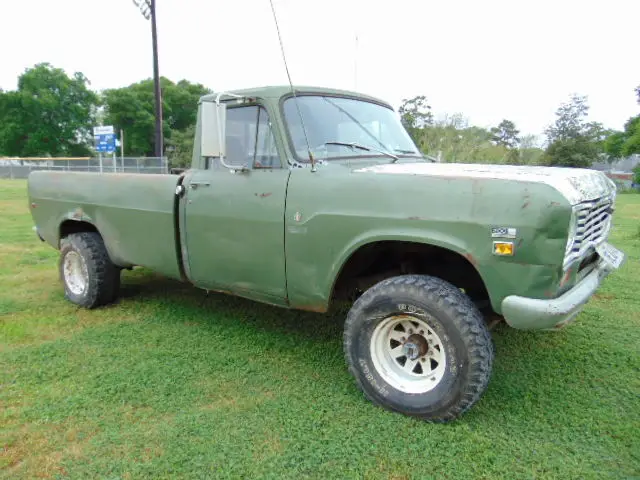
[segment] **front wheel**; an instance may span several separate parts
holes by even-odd
[[[436,422],[445,422],[458,417],[478,401],[488,385],[493,358],[493,347],[489,331],[480,313],[468,297],[453,285],[435,277],[416,275],[407,275],[384,280],[365,292],[354,304],[347,317],[344,335],[344,347],[347,364],[358,385],[369,400],[390,410]]]

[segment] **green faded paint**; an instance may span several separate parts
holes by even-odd
[[[180,177],[169,175],[131,175],[34,172],[29,179],[30,200],[38,205],[32,212],[40,234],[58,249],[60,224],[67,219],[92,223],[103,236],[112,259],[120,265],[142,265],[178,279],[182,268],[191,282],[202,288],[224,291],[274,304],[315,311],[326,311],[336,279],[347,261],[360,247],[379,241],[405,241],[442,247],[462,255],[478,272],[489,293],[493,309],[500,314],[503,300],[510,295],[541,299],[555,298],[579,280],[575,275],[560,289],[563,262],[573,199],[590,185],[574,180],[569,170],[510,169],[507,176],[492,167],[476,170],[463,165],[438,165],[414,158],[402,158],[393,166],[385,156],[368,156],[320,163],[316,172],[295,162],[282,112],[282,101],[292,95],[288,87],[272,87],[233,92],[247,97],[242,100],[221,96],[231,106],[239,104],[258,104],[264,106],[269,115],[281,164],[280,168],[234,172],[219,165],[207,170],[199,152],[200,120],[197,127],[192,169],[184,175],[185,194],[181,198],[176,212],[174,191]],[[497,257],[492,250],[491,227],[517,228],[514,257]],[[315,93],[357,98],[387,106],[384,102],[352,92],[296,86],[299,95]],[[599,194],[609,195],[612,186],[599,174],[576,170]],[[574,197],[561,193],[557,183],[540,180],[551,171],[575,187]],[[215,101],[215,94],[203,97],[200,102]],[[176,236],[175,224],[181,225]]]
[[[188,188],[183,199],[186,238],[184,244],[190,280],[195,284],[207,289],[228,291],[270,303],[286,305],[286,290],[283,215],[289,170],[283,168],[250,170],[246,172],[231,174],[224,166],[216,169],[190,171],[185,178],[185,185],[192,185],[195,181],[202,184],[194,188]]]
[[[476,269],[487,286],[495,310],[499,312],[501,300],[507,295],[517,293],[542,298],[555,288],[560,277],[570,213],[569,205],[557,191],[545,185],[513,182],[504,180],[480,180],[468,178],[443,178],[412,175],[384,175],[372,173],[355,173],[353,167],[361,162],[351,162],[351,166],[333,161],[313,174],[307,169],[293,170],[287,197],[286,232],[289,290],[289,298],[293,306],[316,305],[318,309],[325,309],[334,282],[346,260],[359,248],[369,243],[388,240],[416,242],[447,248],[465,257]],[[516,253],[513,257],[496,257],[492,251],[491,226],[508,226],[517,228]]]
[[[120,266],[138,265],[147,267],[173,278],[180,278],[180,274],[174,230],[174,193],[178,179],[176,175],[51,172],[32,172],[29,177],[29,201],[37,206],[31,210],[35,223],[44,239],[55,248],[59,248],[60,227],[64,220],[83,221],[93,224],[103,237],[111,259]]]

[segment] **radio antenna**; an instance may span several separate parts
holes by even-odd
[[[306,129],[296,93],[293,85],[288,67],[283,43],[278,23],[276,12],[274,7],[273,0],[269,0],[274,19],[284,64],[289,83],[296,107],[298,115],[300,120],[301,126],[307,147],[312,172],[316,172],[316,163],[312,153]]]

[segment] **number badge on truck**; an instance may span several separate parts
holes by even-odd
[[[516,238],[517,234],[517,229],[513,227],[491,227],[491,238]]]

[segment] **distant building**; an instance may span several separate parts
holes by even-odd
[[[635,154],[628,157],[616,160],[610,163],[608,162],[597,162],[593,164],[591,168],[601,171],[608,172],[622,172],[631,173],[636,166],[640,163],[640,154]]]
[[[633,185],[633,169],[640,164],[640,155],[635,154],[628,157],[610,162],[598,162],[593,164],[591,168],[604,172],[611,179],[621,188],[631,188],[633,187],[640,188],[640,185]]]

